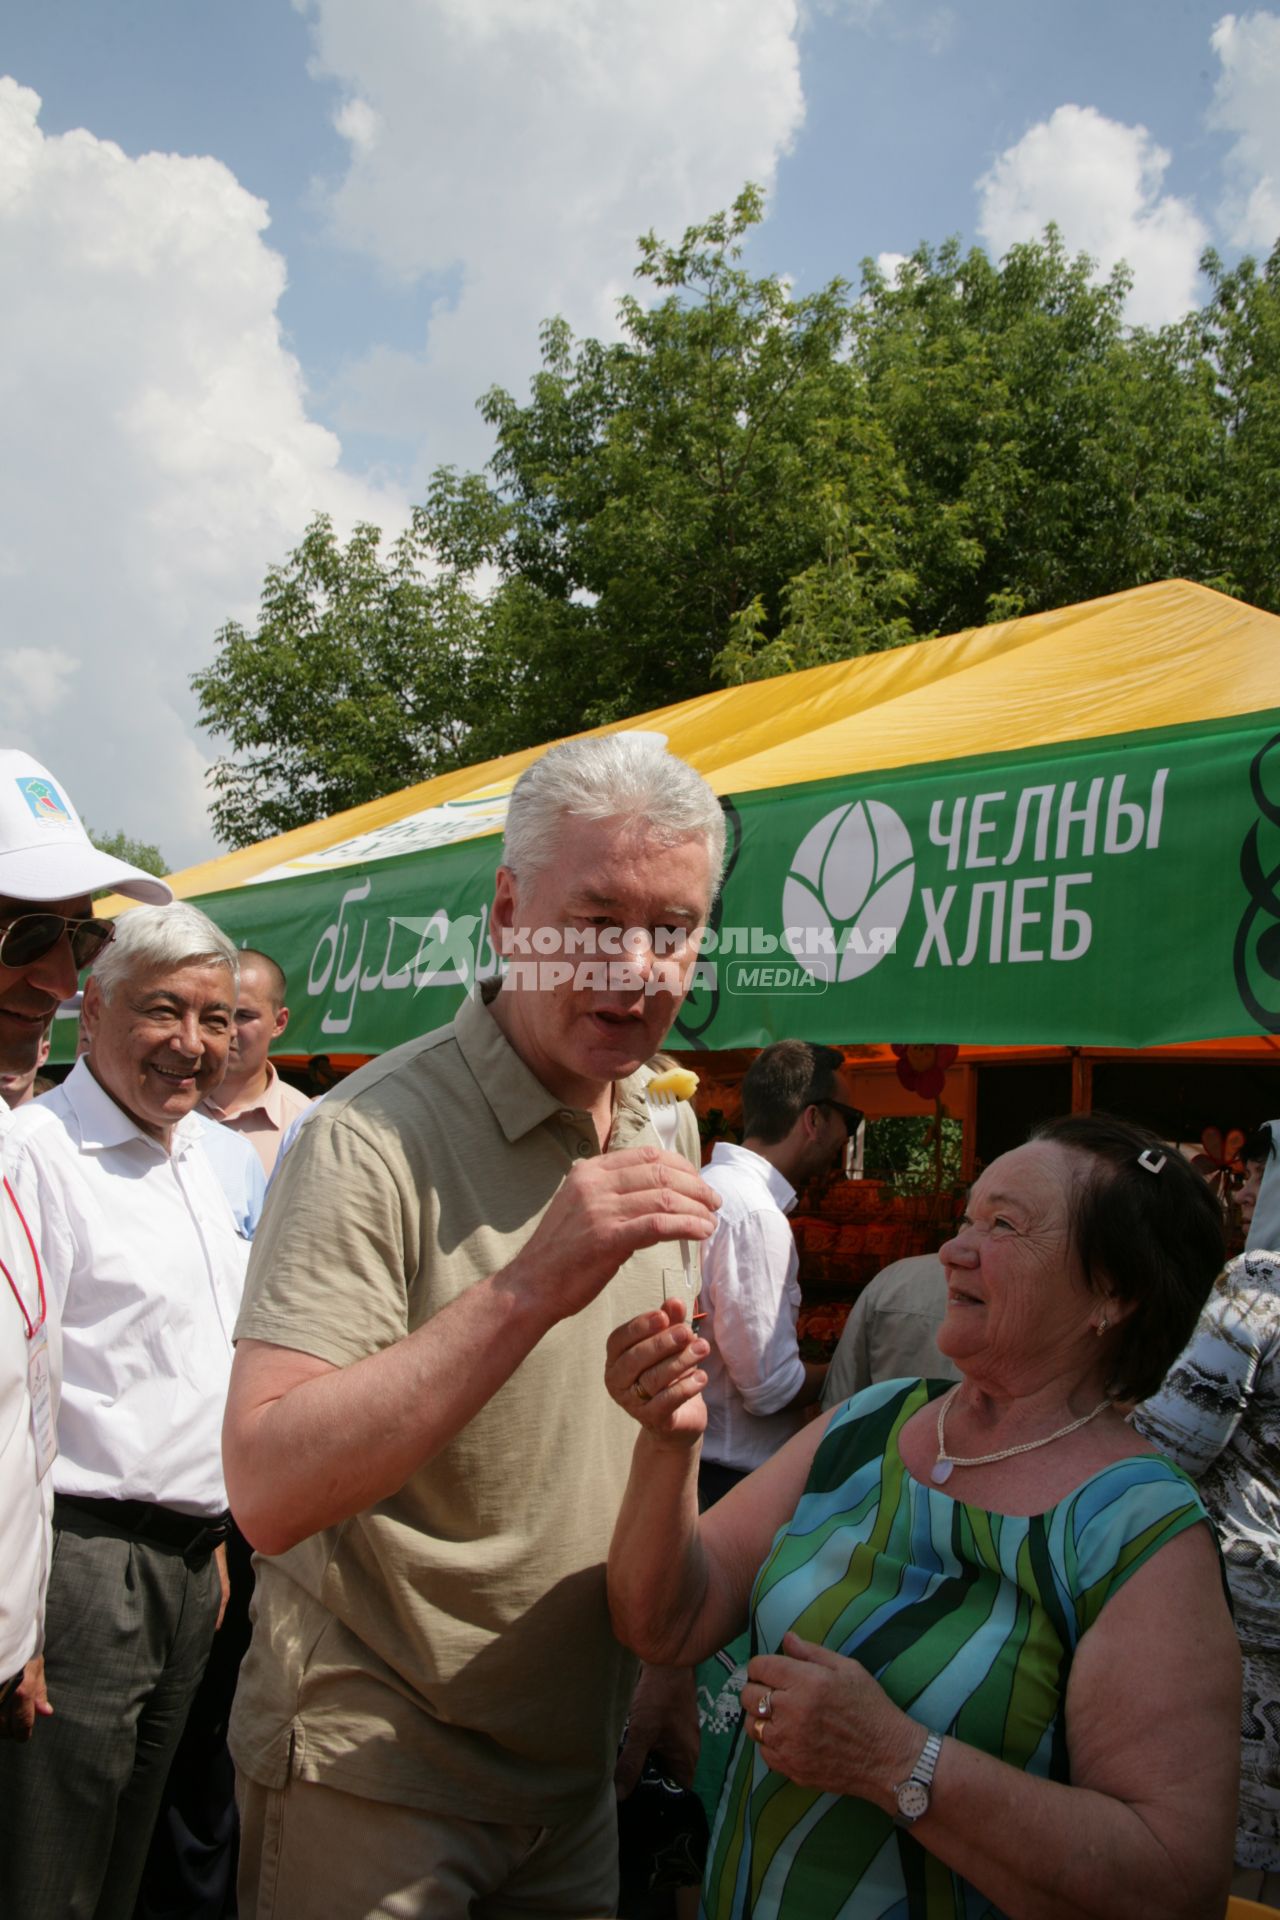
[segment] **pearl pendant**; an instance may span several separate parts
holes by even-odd
[[[938,1459],[931,1470],[931,1478],[933,1482],[940,1485],[946,1482],[952,1474],[954,1463],[951,1459]]]

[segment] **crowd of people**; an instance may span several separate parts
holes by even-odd
[[[499,955],[641,929],[607,977],[514,967],[464,1000],[453,1022],[373,1061],[313,1104],[282,1082],[269,1057],[289,1022],[285,976],[155,879],[93,848],[60,781],[21,753],[0,751],[0,1278],[0,1911],[33,1920],[601,1917],[624,1914],[684,1913],[694,1879],[707,1916],[1222,1915],[1231,1888],[1280,1907],[1277,1646],[1280,1256],[1256,1251],[1225,1270],[1222,1208],[1181,1156],[1138,1127],[1097,1116],[1055,1121],[984,1169],[939,1259],[872,1284],[828,1370],[801,1354],[796,1246],[786,1218],[804,1184],[832,1168],[861,1120],[839,1052],[793,1039],[763,1049],[743,1082],[743,1144],[718,1144],[704,1170],[691,1108],[664,1147],[644,1095],[694,965],[724,861],[724,816],[710,787],[651,735],[618,735],[550,749],[513,789],[490,923]],[[54,1016],[84,975],[80,1057],[61,1085],[26,1098]],[[734,1671],[734,1733],[713,1769],[697,1726],[706,1670]],[[626,1826],[645,1790],[681,1816],[662,1870]],[[671,1288],[686,1245],[701,1249],[701,1314]],[[138,902],[113,922],[94,918],[92,895],[108,887]]]

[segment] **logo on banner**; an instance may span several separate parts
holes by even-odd
[[[43,777],[27,776],[16,779],[16,784],[33,817],[44,825],[61,827],[73,824],[69,809],[52,783]]]
[[[915,881],[915,858],[910,835],[901,817],[883,802],[867,800],[841,806],[826,814],[805,836],[792,859],[783,891],[784,942],[812,978],[845,983],[867,975],[891,950],[909,912]]]
[[[1280,1032],[1280,847],[1275,829],[1280,828],[1280,802],[1268,792],[1268,779],[1274,788],[1280,769],[1280,734],[1268,741],[1255,757],[1250,768],[1250,786],[1261,820],[1250,827],[1241,850],[1240,873],[1249,901],[1236,932],[1233,955],[1236,984],[1243,1005],[1264,1032]]]

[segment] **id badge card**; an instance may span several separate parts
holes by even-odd
[[[57,1453],[56,1425],[54,1420],[47,1326],[42,1321],[28,1339],[28,1380],[37,1481],[41,1481],[52,1465]]]

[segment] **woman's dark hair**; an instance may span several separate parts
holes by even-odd
[[[1178,1152],[1145,1129],[1107,1114],[1059,1117],[1035,1129],[1031,1138],[1057,1144],[1085,1160],[1069,1214],[1069,1233],[1089,1287],[1137,1305],[1119,1329],[1108,1388],[1117,1401],[1141,1401],[1154,1393],[1187,1343],[1226,1256],[1222,1210],[1208,1186]]]
[[[1246,1165],[1268,1161],[1274,1152],[1274,1140],[1270,1125],[1265,1123],[1249,1134],[1240,1150],[1238,1159]]]

